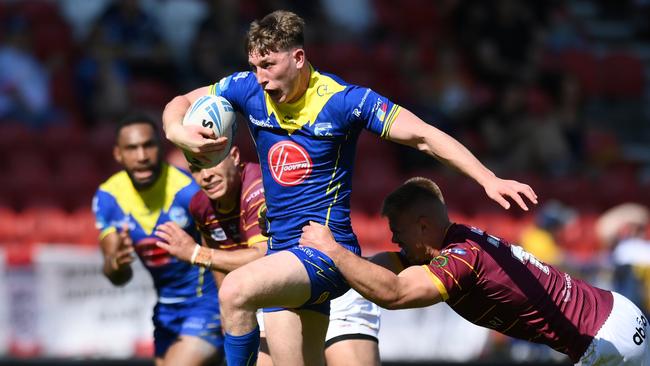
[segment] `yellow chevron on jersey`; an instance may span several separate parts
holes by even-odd
[[[146,234],[151,235],[161,213],[169,211],[177,192],[192,182],[191,178],[175,169],[169,169],[169,165],[163,164],[163,166],[160,177],[152,187],[141,191],[136,190],[131,181],[126,171],[122,171],[114,175],[101,185],[100,189],[112,195],[126,215],[130,214],[140,225]]]
[[[266,105],[269,115],[274,114],[281,128],[285,129],[290,134],[301,128],[306,124],[312,125],[323,108],[333,95],[345,89],[345,86],[339,83],[332,78],[322,74],[310,67],[311,71],[309,85],[307,90],[303,96],[297,101],[293,103],[285,103],[279,106],[273,102],[267,93],[264,93]]]

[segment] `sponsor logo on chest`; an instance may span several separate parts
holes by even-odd
[[[281,141],[274,144],[269,150],[267,158],[271,174],[274,180],[279,184],[283,186],[294,186],[301,183],[310,176],[313,164],[309,155],[303,147],[292,141]]]

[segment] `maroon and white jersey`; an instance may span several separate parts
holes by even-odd
[[[518,246],[510,244],[475,228],[453,223],[446,234],[440,255],[424,266],[432,275],[432,281],[437,287],[444,301],[460,315],[472,323],[498,331],[509,336],[547,345],[558,351],[568,355],[574,363],[578,361],[611,312],[613,303],[612,292],[599,289],[541,262]]]
[[[242,169],[241,179],[242,183],[241,187],[240,202],[229,212],[222,212],[216,209],[206,194],[202,190],[196,193],[190,203],[190,212],[194,218],[198,229],[208,245],[212,248],[232,250],[245,248],[257,242],[265,241],[266,237],[262,236],[258,221],[260,210],[265,206],[264,190],[262,185],[260,165],[252,163],[245,163]]]

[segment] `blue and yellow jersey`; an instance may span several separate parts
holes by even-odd
[[[192,179],[190,175],[170,165],[163,164],[161,175],[153,186],[141,191],[135,189],[126,171],[120,171],[101,184],[93,200],[93,208],[96,218],[96,224],[100,232],[100,240],[110,233],[121,229],[124,223],[128,225],[137,255],[151,274],[159,297],[159,301],[167,303],[181,302],[193,298],[207,296],[212,299],[216,299],[216,287],[212,274],[203,268],[180,261],[154,244],[158,239],[153,233],[157,225],[170,221],[174,221],[198,241],[200,237],[193,219],[189,212],[189,204],[193,196],[200,188]]]
[[[252,135],[256,145],[263,174],[263,182],[268,210],[267,215],[270,235],[269,246],[271,250],[284,249],[298,244],[302,227],[311,220],[329,226],[338,242],[358,253],[358,242],[352,230],[349,216],[352,175],[354,168],[356,143],[362,130],[366,129],[386,139],[401,107],[370,89],[345,83],[335,76],[311,69],[309,86],[305,94],[295,103],[276,105],[257,83],[255,75],[250,72],[239,72],[222,79],[211,87],[211,93],[223,96],[240,112],[247,118]]]

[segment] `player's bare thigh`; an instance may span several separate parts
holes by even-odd
[[[168,366],[177,365],[198,366],[219,364],[223,357],[223,353],[208,342],[200,338],[193,336],[188,336],[182,335],[169,348],[165,354],[163,361],[159,363],[160,358],[156,358],[156,366]]]
[[[255,309],[264,307],[277,306],[291,308],[296,308],[301,306],[309,299],[311,288],[309,277],[304,266],[296,256],[289,252],[283,251],[260,258],[230,272],[224,279],[220,289],[220,295],[222,311],[227,312],[234,306]]]
[[[324,340],[329,320],[326,315],[310,310],[285,310],[283,311],[264,313],[264,319],[265,333],[274,365],[289,365],[293,366],[306,365],[324,365]]]
[[[365,339],[348,339],[333,343],[325,349],[325,355],[327,366],[380,366],[380,359],[377,341]]]

